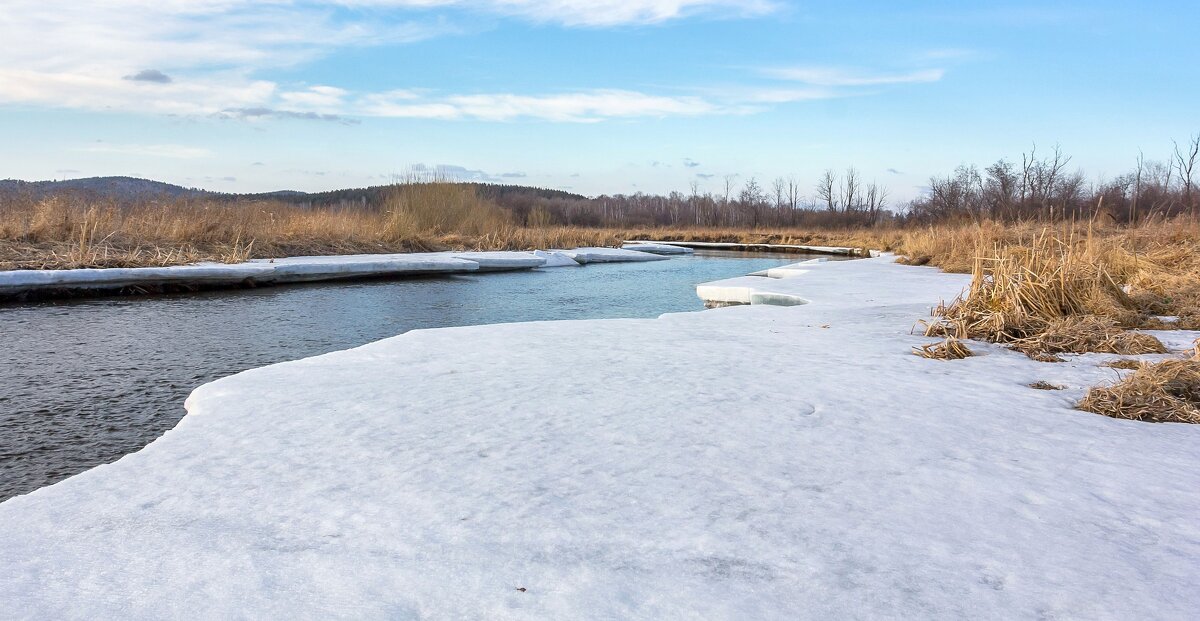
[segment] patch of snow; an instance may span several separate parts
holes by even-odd
[[[1151,335],[1159,339],[1169,351],[1178,352],[1183,352],[1191,350],[1195,347],[1197,338],[1200,338],[1200,331],[1182,330],[1142,330],[1141,332]]]
[[[507,271],[527,269],[531,269],[544,266],[546,260],[533,252],[511,251],[486,251],[482,252],[458,252],[452,253],[452,257],[473,261],[479,265],[479,271]]]
[[[456,257],[449,253],[414,253],[410,254],[380,254],[301,257],[252,260],[251,264],[272,266],[273,271],[270,277],[273,282],[281,283],[319,281],[369,276],[402,275],[430,273],[450,273],[476,271],[481,268],[478,262]]]
[[[630,241],[631,244],[646,244],[676,246],[695,248],[702,248],[737,250],[775,250],[808,252],[835,255],[847,255],[854,256],[859,253],[859,249],[847,247],[840,247],[788,244],[748,243],[724,242],[697,242],[689,241],[685,242],[665,241]],[[879,256],[879,252],[872,252],[872,256]]]
[[[581,264],[615,262],[633,262],[666,260],[670,257],[643,252],[622,249],[593,247],[585,247],[568,250],[552,250],[573,259]]]
[[[207,263],[167,267],[57,270],[26,270],[0,271],[0,298],[40,289],[61,289],[116,288],[139,285],[189,284],[234,285],[250,280],[256,283],[284,283],[320,281],[377,276],[399,276],[435,273],[452,273],[502,271],[595,262],[639,261],[658,260],[667,258],[640,252],[608,248],[583,248],[568,251],[536,252],[492,251],[486,252],[451,252],[310,256],[252,260],[238,264]],[[552,258],[555,265],[546,265]]]
[[[24,270],[0,271],[0,293],[38,288],[73,287],[79,288],[100,287],[118,287],[150,282],[167,284],[192,282],[213,283],[237,283],[248,279],[269,280],[273,273],[273,267],[265,265],[245,264],[229,265],[210,263],[164,267],[57,270]]]
[[[572,258],[567,256],[561,252],[536,250],[534,254],[546,261],[541,267],[545,268],[558,267],[579,267],[581,264]]]
[[[683,247],[663,244],[639,243],[624,243],[622,249],[665,255],[673,255],[690,254],[694,253],[694,249]]]
[[[329,618],[991,618],[1191,618],[1200,607],[1194,572],[1200,561],[1200,426],[1137,423],[1073,410],[1081,391],[1113,376],[1088,357],[1043,364],[998,346],[968,342],[980,355],[952,362],[912,356],[911,347],[930,341],[910,331],[938,300],[955,297],[970,278],[878,260],[821,263],[799,278],[758,280],[757,294],[803,295],[811,303],[796,307],[743,306],[650,319],[526,323],[416,331],[355,349],[249,371],[199,387],[187,400],[188,413],[176,428],[137,453],[0,505],[0,602],[28,618]],[[1038,379],[1069,387],[1062,392],[1030,389]]]

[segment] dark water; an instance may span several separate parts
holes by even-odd
[[[668,312],[702,310],[694,285],[805,259],[801,256],[709,252],[660,262],[589,265],[585,267],[397,281],[370,281],[135,298],[112,298],[70,302],[0,306],[0,500],[25,493],[140,449],[172,427],[184,415],[183,400],[198,385],[247,369],[353,347],[415,329],[534,320],[651,317]]]

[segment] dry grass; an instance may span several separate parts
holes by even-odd
[[[1124,370],[1132,370],[1140,368],[1142,364],[1140,361],[1132,359],[1119,359],[1103,363],[1100,365],[1105,367]]]
[[[994,263],[1013,260],[1015,255],[1033,252],[1042,263],[1061,264],[1067,275],[1078,275],[1079,269],[1064,260],[1083,265],[1097,278],[1102,274],[1122,289],[1121,293],[1100,293],[1106,308],[1091,309],[1093,313],[1108,317],[1122,325],[1159,328],[1200,329],[1200,220],[1183,217],[1168,221],[1151,220],[1134,227],[1106,226],[1099,222],[1068,223],[1049,228],[1042,224],[1003,224],[987,221],[969,225],[948,225],[900,232],[893,246],[905,264],[936,266],[951,272],[965,273],[990,272]],[[1179,316],[1180,321],[1167,324],[1153,318],[1157,315]],[[1109,298],[1116,298],[1116,306],[1106,303]],[[1079,291],[1064,291],[1068,295],[1077,295]]]
[[[1043,381],[1037,381],[1030,384],[1029,385],[1030,388],[1041,390],[1051,390],[1055,391],[1060,390],[1064,390],[1064,387],[1047,382]]]
[[[562,227],[515,227],[508,212],[478,197],[473,188],[447,183],[399,185],[381,209],[310,209],[277,202],[248,202],[180,201],[123,206],[56,197],[38,201],[0,201],[0,269],[58,269],[84,267],[129,267],[173,265],[202,261],[239,262],[251,258],[288,256],[448,250],[497,250],[620,244],[621,235],[615,231]]]
[[[626,239],[647,239],[665,241],[686,241],[730,243],[799,245],[845,247],[858,249],[863,256],[869,256],[869,250],[893,251],[902,238],[902,232],[895,229],[839,229],[818,231],[799,229],[755,230],[740,230],[705,228],[688,228],[684,229],[636,229],[626,232]]]
[[[1025,245],[1015,246],[995,245],[988,254],[977,249],[972,270],[972,282],[967,291],[949,305],[941,304],[935,311],[936,319],[928,325],[927,335],[981,340],[1004,344],[1030,355],[1065,353],[1102,352],[1125,354],[1165,353],[1165,348],[1157,339],[1146,334],[1127,331],[1122,327],[1137,325],[1143,316],[1134,300],[1117,284],[1105,262],[1090,250],[1090,244],[1077,243],[1072,235],[1061,237],[1050,231],[1044,231]]]
[[[1200,360],[1194,359],[1187,360],[1170,360],[1158,363],[1141,365],[1135,372],[1113,385],[1092,388],[1079,405],[1080,409],[1116,418],[1154,422],[1200,423]]]
[[[973,352],[957,339],[952,337],[948,337],[941,342],[928,344],[918,347],[913,347],[913,353],[924,358],[939,360],[954,360],[961,359],[973,356]]]

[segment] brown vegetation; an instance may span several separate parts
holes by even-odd
[[[1200,423],[1200,359],[1170,360],[1153,364],[1144,364],[1131,374],[1113,385],[1092,388],[1079,405],[1080,409],[1116,418],[1155,422]]]
[[[1063,390],[1064,387],[1057,385],[1044,381],[1037,381],[1030,384],[1029,387],[1040,390]]]
[[[450,249],[473,250],[519,249],[617,244],[621,238],[614,231],[553,226],[527,227],[513,225],[511,214],[477,195],[473,188],[444,183],[398,185],[378,208],[307,208],[275,201],[244,201],[178,200],[127,205],[59,196],[35,200],[0,200],[0,269],[56,269],[78,267],[130,267],[171,265],[202,261],[237,262],[252,258],[311,255],[423,251]]]
[[[913,353],[924,358],[940,360],[954,360],[961,359],[973,356],[973,352],[957,339],[952,337],[947,337],[942,342],[928,344],[913,348]]]

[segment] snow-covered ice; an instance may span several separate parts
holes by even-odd
[[[582,264],[593,263],[650,261],[663,260],[669,259],[669,257],[640,251],[613,248],[593,247],[586,247],[569,250],[553,250],[577,261]]]
[[[572,258],[567,256],[561,252],[551,251],[536,250],[532,253],[538,257],[544,259],[544,263],[541,267],[545,268],[558,267],[579,267],[581,264]]]
[[[684,242],[672,241],[630,241],[629,244],[645,244],[661,246],[671,246],[686,247],[696,249],[754,250],[773,250],[818,253],[833,255],[842,255],[857,256],[860,250],[855,248],[812,245],[756,243],[721,242],[704,242],[688,241]]]
[[[476,271],[481,269],[481,264],[477,261],[460,258],[453,253],[413,253],[409,254],[376,254],[296,257],[254,260],[248,263],[259,265],[267,265],[273,268],[269,278],[271,282],[287,283],[294,282],[319,281],[377,275],[397,275],[431,273],[450,273]]]
[[[272,259],[257,259],[237,264],[206,263],[171,267],[0,271],[0,299],[43,290],[68,289],[112,289],[131,286],[178,285],[201,284],[215,286],[232,286],[249,281],[259,284],[307,282],[378,276],[413,276],[425,274],[502,271],[564,266],[592,262],[625,262],[655,260],[666,258],[645,253],[611,248],[582,248],[574,250],[518,252],[510,251],[405,253],[291,257]]]
[[[693,249],[679,246],[660,244],[632,242],[623,244],[622,248],[628,250],[633,250],[643,252],[648,252],[653,254],[672,255],[690,254],[695,252]]]
[[[928,339],[909,333],[935,302],[956,296],[968,277],[894,264],[887,258],[806,265],[806,274],[784,279],[755,278],[760,294],[801,295],[810,303],[797,307],[743,306],[652,319],[528,323],[417,331],[348,351],[248,371],[196,389],[178,426],[138,453],[0,505],[0,614],[32,618],[460,618],[731,619],[974,618],[1189,619],[1200,609],[1200,469],[1200,426],[1121,421],[1071,409],[1087,387],[1115,377],[1096,354],[1045,364],[996,346],[969,343],[980,355],[960,361],[928,361],[909,352]],[[1026,387],[1039,379],[1067,387],[1049,392]],[[1176,333],[1179,346],[1197,333]]]

